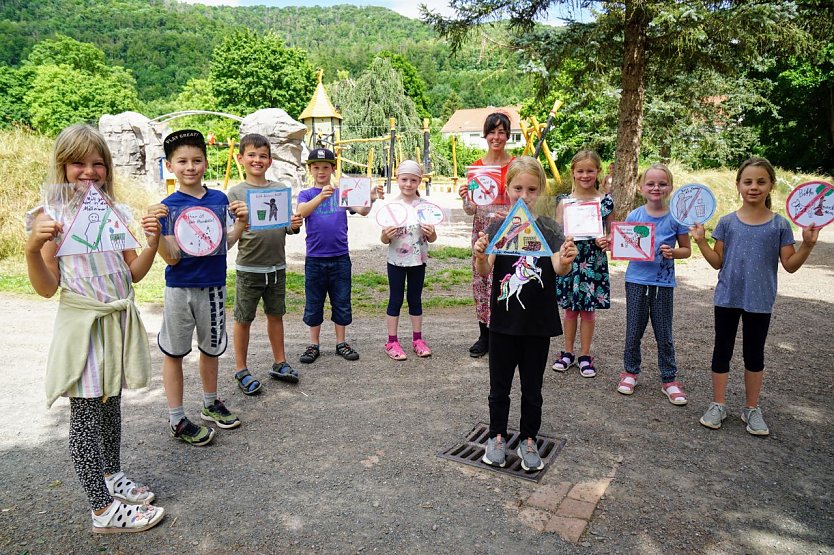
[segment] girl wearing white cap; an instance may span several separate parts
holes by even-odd
[[[418,357],[428,357],[432,352],[422,337],[422,304],[421,299],[425,276],[426,262],[428,258],[428,243],[433,242],[438,238],[433,224],[408,223],[400,227],[387,227],[382,230],[381,243],[389,245],[387,262],[389,287],[389,300],[386,313],[388,338],[384,349],[389,357],[395,360],[405,360],[407,356],[398,339],[397,332],[400,312],[407,289],[408,308],[413,330],[412,347]],[[422,179],[422,169],[416,161],[406,160],[399,165],[397,176],[400,194],[394,201],[414,207],[421,203],[418,189]]]

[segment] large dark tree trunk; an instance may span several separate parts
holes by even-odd
[[[626,0],[624,47],[622,70],[622,91],[620,100],[615,165],[613,180],[614,186],[615,218],[621,221],[633,207],[636,191],[643,118],[643,107],[645,90],[644,79],[646,65],[647,29],[650,18],[646,8],[646,0]]]

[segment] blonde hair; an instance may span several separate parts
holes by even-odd
[[[87,124],[74,124],[62,130],[56,139],[47,178],[49,184],[67,184],[66,166],[71,163],[81,161],[91,153],[95,153],[101,156],[105,164],[107,172],[103,186],[103,192],[113,198],[114,193],[112,156],[104,138],[99,131]]]
[[[642,186],[644,184],[646,176],[648,172],[654,170],[658,170],[664,172],[667,178],[668,184],[671,190],[673,186],[673,177],[672,173],[669,168],[665,165],[661,163],[656,163],[645,169],[639,176],[638,179],[638,186]]]
[[[571,184],[571,193],[575,192],[576,188],[576,184],[573,178],[573,172],[575,167],[579,162],[587,160],[592,160],[595,164],[598,171],[597,177],[595,181],[595,187],[598,191],[600,185],[599,174],[602,170],[602,161],[599,155],[594,150],[581,150],[571,160],[570,164]]]
[[[510,185],[514,178],[520,174],[529,174],[535,176],[539,183],[539,194],[543,194],[546,186],[546,176],[543,168],[540,162],[535,158],[528,156],[520,156],[511,162],[506,175],[505,190]]]

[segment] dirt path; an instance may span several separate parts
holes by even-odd
[[[680,375],[691,398],[688,407],[670,406],[659,390],[653,338],[644,341],[645,375],[633,397],[615,393],[624,333],[623,265],[612,268],[613,308],[600,316],[595,349],[602,371],[594,380],[547,371],[542,433],[568,440],[564,449],[539,485],[439,459],[435,454],[461,440],[477,421],[487,420],[487,360],[472,360],[466,352],[477,331],[472,308],[428,312],[425,333],[436,353],[432,359],[392,363],[382,352],[384,322],[380,315],[360,314],[348,334],[363,358],[348,364],[332,354],[332,331],[323,334],[325,353],[313,367],[304,367],[297,387],[267,381],[262,396],[245,398],[232,381],[232,352],[222,357],[220,394],[245,422],[239,430],[222,432],[210,448],[191,448],[169,438],[158,351],[153,350],[156,375],[150,390],[124,394],[123,464],[130,474],[152,485],[168,515],[154,531],[130,536],[93,537],[89,532],[89,515],[67,454],[68,402],[60,399],[49,412],[44,408],[43,373],[56,302],[0,294],[3,323],[0,399],[8,417],[0,432],[0,553],[190,553],[371,552],[674,553],[834,553],[832,403],[834,231],[828,230],[809,262],[794,276],[780,271],[780,288],[766,353],[768,368],[761,406],[773,433],[766,440],[748,435],[738,416],[743,399],[739,356],[735,359],[728,399],[731,415],[720,432],[703,428],[697,421],[709,401],[709,365],[712,343],[712,292],[717,276],[701,259],[679,264],[675,329]],[[617,471],[578,545],[529,527],[519,517],[524,500],[543,486],[598,480],[613,470]],[[252,367],[263,378],[269,350],[261,317],[254,325]],[[298,313],[286,317],[287,349],[295,360],[308,339]],[[186,361],[186,411],[194,416],[199,403],[195,359]],[[354,249],[356,268],[380,268],[379,248]],[[152,345],[161,320],[159,306],[141,307]],[[514,395],[510,423],[517,422],[518,397]],[[552,352],[563,345],[554,339]]]

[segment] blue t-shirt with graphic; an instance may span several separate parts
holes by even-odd
[[[217,287],[224,286],[226,281],[226,257],[227,249],[222,244],[217,254],[206,256],[182,256],[177,264],[167,266],[165,272],[166,286],[171,287],[190,288]],[[201,199],[178,191],[163,199],[161,203],[168,207],[170,215],[160,220],[163,235],[173,235],[175,214],[188,207],[197,206],[209,207],[217,214],[222,226],[226,226],[229,200],[223,192],[204,187],[205,193]],[[225,232],[221,241],[226,240]]]
[[[651,286],[676,287],[674,260],[663,257],[660,249],[661,245],[665,244],[675,248],[678,235],[688,235],[688,227],[676,222],[669,213],[660,217],[653,217],[647,213],[645,206],[641,206],[629,213],[625,221],[636,223],[653,223],[655,228],[654,260],[650,262],[634,261],[629,262],[625,277],[625,282]]]

